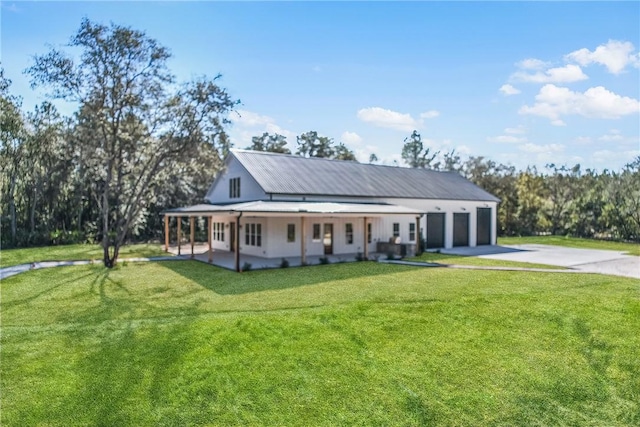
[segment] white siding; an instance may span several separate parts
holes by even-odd
[[[234,203],[268,199],[266,194],[254,179],[238,161],[232,156],[230,156],[225,168],[221,171],[209,190],[205,198],[206,202],[217,204]],[[229,198],[229,183],[232,178],[240,177],[240,198]]]

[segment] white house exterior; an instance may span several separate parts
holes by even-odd
[[[235,268],[239,270],[242,255],[266,258],[300,257],[303,263],[308,256],[359,254],[365,256],[394,247],[410,253],[421,250],[496,243],[497,205],[498,199],[456,173],[365,164],[353,162],[233,149],[205,197],[205,204],[165,211],[165,232],[168,246],[168,217],[207,217],[209,225],[209,260],[214,252],[227,251],[235,254]]]

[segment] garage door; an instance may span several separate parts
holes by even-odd
[[[454,213],[453,246],[469,246],[469,213]]]
[[[434,248],[444,248],[445,226],[445,213],[427,213],[427,232],[426,247],[427,249]]]
[[[477,245],[491,245],[491,208],[477,208]]]

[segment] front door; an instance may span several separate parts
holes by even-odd
[[[324,234],[323,238],[324,248],[324,254],[327,255],[333,254],[333,224],[324,224]]]
[[[236,223],[234,222],[230,222],[230,251],[233,252],[235,251],[236,239]]]

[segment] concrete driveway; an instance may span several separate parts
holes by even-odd
[[[640,257],[628,255],[624,252],[604,250],[569,248],[549,245],[529,244],[521,245],[493,246],[485,246],[445,249],[440,253],[456,255],[475,256],[483,258],[525,262],[560,266],[586,272],[606,274],[636,278],[640,279]]]

